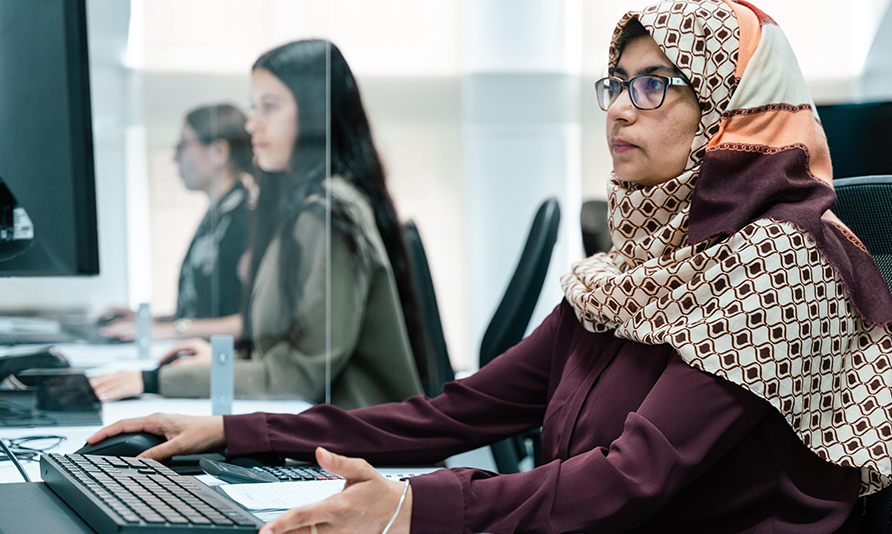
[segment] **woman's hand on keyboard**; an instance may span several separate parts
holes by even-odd
[[[109,402],[121,399],[140,396],[144,391],[144,382],[140,371],[121,370],[115,373],[107,374],[91,378],[89,382],[98,398],[103,402]]]
[[[87,443],[96,443],[111,436],[124,433],[147,432],[165,437],[166,441],[141,453],[137,457],[154,459],[160,461],[176,455],[191,454],[221,450],[226,444],[223,420],[222,416],[208,416],[200,417],[157,413],[146,417],[121,420],[102,429],[87,439]]]
[[[289,510],[267,524],[260,530],[260,534],[309,533],[327,534],[341,532],[364,534],[380,534],[399,508],[399,512],[388,530],[388,534],[409,534],[412,504],[411,486],[406,487],[405,482],[387,480],[364,460],[337,455],[320,447],[315,450],[318,464],[327,471],[344,477],[346,481],[343,491],[318,503]],[[407,490],[404,499],[400,505],[403,490]]]

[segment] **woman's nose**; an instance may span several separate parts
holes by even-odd
[[[637,109],[632,102],[629,90],[625,87],[610,105],[607,112],[608,117],[608,121],[613,121],[622,120],[628,122],[634,122],[637,118]]]

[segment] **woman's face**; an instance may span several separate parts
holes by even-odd
[[[263,170],[269,172],[285,171],[289,168],[290,158],[297,136],[297,104],[293,94],[283,82],[266,69],[255,69],[252,73],[251,100],[252,113],[247,122],[246,129],[251,134],[254,153],[258,166]]]
[[[211,148],[200,141],[194,130],[190,127],[188,123],[184,123],[181,130],[180,141],[176,144],[174,159],[178,165],[179,173],[183,180],[185,187],[190,190],[196,190],[207,191],[215,176],[215,168],[211,153]]]
[[[650,186],[663,183],[680,175],[684,170],[701,117],[699,106],[692,90],[685,86],[669,86],[662,106],[652,110],[639,110],[633,105],[628,89],[623,90],[607,111],[607,138],[616,176],[620,180]],[[627,43],[612,75],[627,81],[639,75],[652,74],[678,77],[673,65],[651,37],[639,37]]]

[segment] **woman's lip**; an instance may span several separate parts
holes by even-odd
[[[612,143],[614,153],[622,153],[637,147],[636,145],[623,141],[618,140],[614,140]]]
[[[252,143],[252,146],[254,150],[258,150],[262,149],[267,145],[264,143]]]

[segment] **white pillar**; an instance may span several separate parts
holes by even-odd
[[[559,198],[562,225],[540,299],[529,327],[536,327],[562,298],[559,279],[573,260],[582,257],[577,228],[581,202],[579,96],[582,41],[582,0],[463,0],[462,7],[464,27],[462,73],[462,130],[467,285],[468,323],[472,369],[477,369],[480,342],[514,271],[538,204],[550,196]]]
[[[892,54],[892,5],[889,5],[880,23],[869,51],[860,76],[857,81],[855,89],[855,96],[857,100],[866,101],[883,101],[892,99],[892,62],[890,58]]]

